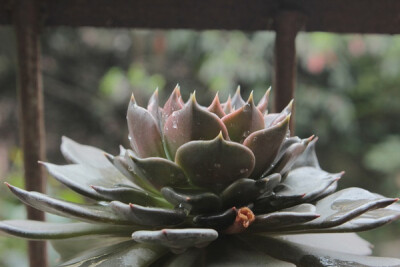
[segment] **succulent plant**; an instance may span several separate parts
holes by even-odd
[[[159,108],[158,91],[153,94],[146,109],[138,106],[133,96],[128,106],[127,117],[131,149],[120,148],[120,155],[113,156],[97,148],[79,144],[67,138],[63,138],[61,150],[70,165],[42,163],[53,177],[73,190],[92,200],[85,204],[72,203],[35,192],[29,192],[7,184],[10,190],[24,203],[43,211],[73,219],[80,222],[58,223],[18,220],[0,221],[0,231],[23,238],[50,240],[61,256],[61,266],[272,266],[400,266],[399,259],[366,256],[371,253],[371,245],[353,232],[368,230],[400,218],[400,205],[396,204],[397,198],[387,198],[359,188],[350,188],[336,191],[337,183],[344,173],[329,173],[321,169],[315,153],[316,138],[289,137],[289,125],[292,103],[279,113],[267,113],[269,89],[256,106],[251,93],[247,101],[242,100],[239,88],[232,98],[221,104],[217,94],[209,108],[198,105],[194,92],[185,104],[177,86],[163,107]]]

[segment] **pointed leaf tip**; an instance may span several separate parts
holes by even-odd
[[[130,101],[132,104],[136,104],[136,102],[133,92],[131,95]]]

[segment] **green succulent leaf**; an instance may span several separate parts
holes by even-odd
[[[268,177],[262,179],[256,180],[245,178],[240,179],[236,181],[226,188],[221,194],[221,198],[225,207],[241,207],[251,203],[264,193],[271,193],[275,185],[280,182],[281,176],[278,174],[273,174]]]
[[[162,119],[162,113],[160,109],[159,104],[158,88],[157,88],[152,95],[149,100],[147,107],[147,109],[149,112],[153,117],[157,123],[158,128],[161,134],[161,129],[162,129],[161,125]]]
[[[398,259],[379,257],[363,256],[321,249],[320,248],[297,244],[288,242],[281,239],[257,235],[241,235],[240,238],[249,246],[257,250],[268,254],[277,259],[290,262],[298,266],[311,266],[315,267],[338,266],[356,266],[375,267],[382,266],[391,267],[400,266],[400,260]]]
[[[311,137],[307,139],[303,139],[300,143],[295,143],[291,145],[285,150],[280,158],[273,165],[267,172],[268,173],[279,173],[283,175],[285,175],[292,167],[300,155],[304,152],[306,148],[313,138],[315,136],[311,136]]]
[[[132,155],[137,155],[132,151],[134,150],[127,150],[121,147],[120,150],[120,155],[116,156],[107,155],[107,159],[111,162],[118,171],[129,180],[135,184],[139,186],[140,184],[135,176],[130,170],[129,164],[128,163],[128,159],[130,160],[129,156]]]
[[[136,242],[150,244],[156,244],[168,247],[175,253],[180,253],[184,252],[187,248],[192,247],[202,247],[206,246],[211,242],[218,238],[218,232],[212,229],[198,228],[184,228],[182,229],[166,229],[155,231],[137,231],[132,234],[132,237]]]
[[[345,223],[335,227],[324,229],[323,228],[323,232],[353,232],[364,231],[376,228],[384,225],[396,220],[400,218],[400,205],[396,204],[392,204],[387,207],[369,211]]]
[[[228,137],[228,133],[226,128],[218,116],[204,108],[200,107],[197,103],[194,94],[181,110],[175,112],[170,116],[168,118],[164,126],[164,131],[166,146],[171,158],[175,158],[175,155],[178,148],[192,140],[210,140],[216,137],[221,132],[226,140]]]
[[[275,159],[286,136],[289,126],[290,114],[283,121],[269,128],[257,131],[251,134],[244,140],[243,145],[251,149],[254,155],[256,160],[255,165],[251,178],[257,179],[271,166]]]
[[[192,214],[208,213],[213,212],[219,211],[222,205],[220,197],[213,193],[209,192],[190,190],[175,190],[169,187],[165,187],[160,191],[166,200],[167,200],[175,206],[183,208],[187,210]]]
[[[53,198],[41,193],[35,192],[29,192],[19,188],[9,185],[8,185],[12,193],[13,193],[22,201],[26,204],[43,211],[62,216],[77,219],[82,221],[98,223],[106,223],[127,225],[134,224],[132,221],[120,216],[107,205],[93,204],[94,205],[84,204],[79,204],[65,201]]]
[[[192,183],[198,186],[209,188],[213,191],[220,191],[233,182],[241,178],[245,178],[249,176],[253,170],[255,159],[253,154],[250,149],[240,144],[224,140],[221,134],[211,141],[192,141],[180,147],[177,151],[175,161],[184,171]]]
[[[119,201],[125,203],[134,203],[139,205],[161,207],[167,207],[171,208],[173,206],[163,199],[158,196],[143,190],[130,187],[126,186],[116,186],[111,188],[107,187],[97,186],[90,186],[105,199],[109,201],[113,201],[114,200]]]
[[[274,113],[266,114],[264,115],[264,119],[265,127],[268,128],[273,126],[281,121],[286,117],[292,113],[293,105],[293,100],[280,112],[282,113]]]
[[[108,168],[113,166],[109,163],[105,155],[107,154],[104,151],[95,147],[80,144],[67,137],[63,136],[61,146],[61,151],[66,160],[72,163],[80,164],[89,165],[95,168]]]
[[[278,211],[265,214],[257,215],[254,222],[249,226],[249,231],[254,232],[259,232],[268,233],[266,232],[280,233],[284,232],[284,227],[292,225],[300,225],[306,222],[311,221],[316,219],[321,216],[316,213],[316,209],[314,205],[310,204],[301,204],[296,206]]]
[[[198,226],[208,228],[212,228],[218,230],[222,230],[230,226],[234,221],[236,217],[237,213],[237,212],[236,208],[230,208],[223,212],[215,214],[205,215],[199,215],[193,218],[193,222]]]
[[[76,267],[102,267],[117,266],[121,267],[142,266],[148,266],[166,253],[168,252],[164,247],[145,244],[139,244],[133,241],[126,241],[108,246],[102,247],[87,251],[72,259],[60,265],[63,267],[71,266]]]
[[[60,182],[77,192],[88,197],[95,199],[106,199],[106,198],[91,188],[92,185],[108,187],[112,187],[117,184],[124,184],[133,187],[137,187],[133,183],[120,173],[112,166],[105,168],[98,168],[88,165],[79,164],[61,165],[57,165],[49,163],[42,163],[53,177]]]
[[[111,235],[120,236],[129,234],[137,228],[129,226],[116,226],[82,223],[55,223],[38,221],[28,220],[9,220],[0,222],[0,231],[23,238],[44,240],[51,239],[62,239],[80,236],[95,235]]]
[[[136,158],[136,154],[130,153],[130,150],[127,150],[125,154],[124,158],[117,159],[118,164],[120,164],[121,170],[121,172],[126,173],[126,176],[136,185],[143,189],[152,193],[156,195],[159,195],[159,191],[144,177],[143,173],[138,170],[137,166],[133,160],[133,158]],[[135,171],[139,171],[139,174],[135,172]]]
[[[268,255],[264,252],[253,248],[253,246],[249,246],[240,239],[234,236],[223,236],[216,241],[210,244],[207,248],[207,254],[204,255],[202,259],[204,263],[203,266],[256,266],[291,267],[295,266],[291,263],[275,259]],[[282,253],[286,253],[283,250]]]
[[[224,114],[228,114],[232,112],[233,111],[232,102],[231,96],[229,95],[227,100],[226,102],[221,104],[222,107],[224,112],[226,113]]]
[[[318,159],[316,155],[315,147],[317,140],[318,142],[318,137],[315,137],[308,145],[303,153],[298,157],[296,161],[292,167],[293,169],[296,168],[303,167],[307,166],[317,168],[317,169],[321,169]]]
[[[82,236],[63,239],[59,239],[49,240],[52,246],[60,256],[58,262],[62,263],[75,258],[79,256],[84,254],[88,251],[92,251],[99,248],[110,246],[120,243],[128,241],[132,241],[130,237],[131,232],[126,236],[117,236],[104,234],[96,235]],[[101,240],[101,242],[98,241]]]
[[[264,95],[260,100],[257,105],[257,107],[262,114],[265,114],[267,110],[269,101],[269,96],[271,91],[271,87],[270,86]]]
[[[354,233],[334,233],[336,234],[328,233],[327,234],[321,233],[316,234],[300,234],[279,236],[284,240],[296,244],[305,245],[321,249],[324,249],[344,253],[349,253],[357,255],[370,255],[372,252],[373,245],[356,234]]]
[[[218,98],[218,93],[217,93],[213,101],[209,107],[207,108],[208,110],[209,111],[215,114],[220,118],[224,117],[226,115],[220,103],[219,96]]]
[[[284,180],[280,185],[283,185],[282,190],[276,189],[276,198],[293,196],[300,195],[305,195],[302,197],[302,201],[309,202],[315,199],[331,185],[336,182],[341,178],[344,173],[338,173],[334,174],[323,171],[323,170],[312,167],[306,167],[308,166],[295,169],[289,172],[287,176]]]
[[[241,93],[240,86],[238,86],[236,91],[230,102],[231,102],[232,109],[235,110],[239,109],[246,104],[246,103],[241,96]]]
[[[145,109],[137,105],[135,100],[132,94],[132,98],[127,111],[127,119],[131,146],[140,157],[166,157],[164,150],[160,131],[159,130],[159,126],[157,122],[151,113]]]
[[[229,114],[223,117],[222,120],[228,130],[229,136],[231,140],[237,142],[241,143],[252,133],[264,129],[264,122],[263,115],[258,109],[255,105],[253,99],[253,95],[251,94],[248,101],[243,106]]]
[[[188,187],[188,180],[185,175],[182,169],[178,165],[171,161],[161,158],[156,158],[154,157],[143,159],[138,158],[131,155],[131,159],[133,163],[133,171],[144,180],[145,180],[158,190],[166,186],[177,188]]]
[[[285,230],[305,232],[324,232],[326,228],[330,228],[338,226],[359,216],[369,211],[384,208],[398,200],[399,199],[386,198],[370,193],[369,191],[358,188],[347,188],[332,194],[320,200],[315,204],[317,213],[321,215],[320,217],[310,222],[304,224],[298,227],[297,226],[289,227]]]
[[[160,266],[165,267],[178,267],[182,266],[189,267],[194,267],[199,266],[199,263],[201,259],[201,255],[204,255],[203,250],[194,248],[188,250],[184,252],[186,253],[174,254],[173,254],[167,259],[160,264]]]
[[[179,110],[183,108],[184,105],[181,99],[181,97],[180,88],[178,84],[175,88],[167,101],[164,106],[163,109],[164,114],[168,117],[174,112]]]
[[[135,204],[129,204],[129,205],[116,201],[112,201],[109,205],[112,211],[120,217],[131,224],[143,225],[144,228],[152,227],[171,226],[179,225],[185,221],[186,215],[184,211],[176,209],[174,210],[170,209],[150,207],[146,207]]]

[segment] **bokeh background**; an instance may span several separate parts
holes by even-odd
[[[223,101],[240,85],[245,100],[253,89],[257,101],[272,83],[274,33],[266,32],[206,31],[200,32],[179,30],[174,31],[114,30],[86,28],[76,29],[58,28],[43,30],[42,35],[42,62],[45,102],[47,156],[49,161],[62,164],[63,160],[59,148],[61,136],[65,135],[79,142],[100,147],[108,152],[116,154],[120,144],[128,146],[125,113],[132,91],[140,105],[145,105],[155,88],[159,87],[161,99],[165,100],[176,85],[180,84],[184,100],[194,89],[201,105],[209,104],[217,91]],[[357,186],[393,197],[400,197],[400,37],[380,35],[340,35],[321,33],[299,34],[296,43],[298,52],[296,101],[296,134],[304,138],[316,133],[319,138],[317,150],[322,167],[328,171],[335,172],[345,170],[346,174],[339,184],[340,188]],[[0,180],[23,187],[21,150],[18,140],[16,90],[16,68],[15,37],[11,28],[0,28]],[[375,244],[374,255],[400,257],[400,223],[393,224],[360,235]],[[24,241],[0,237],[0,266],[27,266]],[[0,189],[0,219],[21,218],[25,216],[25,209],[1,184]],[[71,201],[82,202],[82,198],[48,177],[49,193]],[[56,263],[57,255],[50,250],[52,264]],[[49,220],[60,221],[60,217],[48,216]]]

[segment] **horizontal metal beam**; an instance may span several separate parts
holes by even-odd
[[[282,11],[288,10],[301,12],[307,16],[307,20],[302,30],[310,32],[317,31],[343,33],[380,33],[395,34],[400,33],[400,0],[254,0],[250,1],[236,0],[103,0],[40,0],[44,26],[66,26],[79,27],[83,26],[104,27],[120,27],[158,29],[192,29],[196,30],[217,29],[252,31],[257,30],[274,30],[273,21],[276,15]],[[8,4],[0,4],[0,25],[12,24],[11,16],[13,5],[13,0],[8,0]]]

